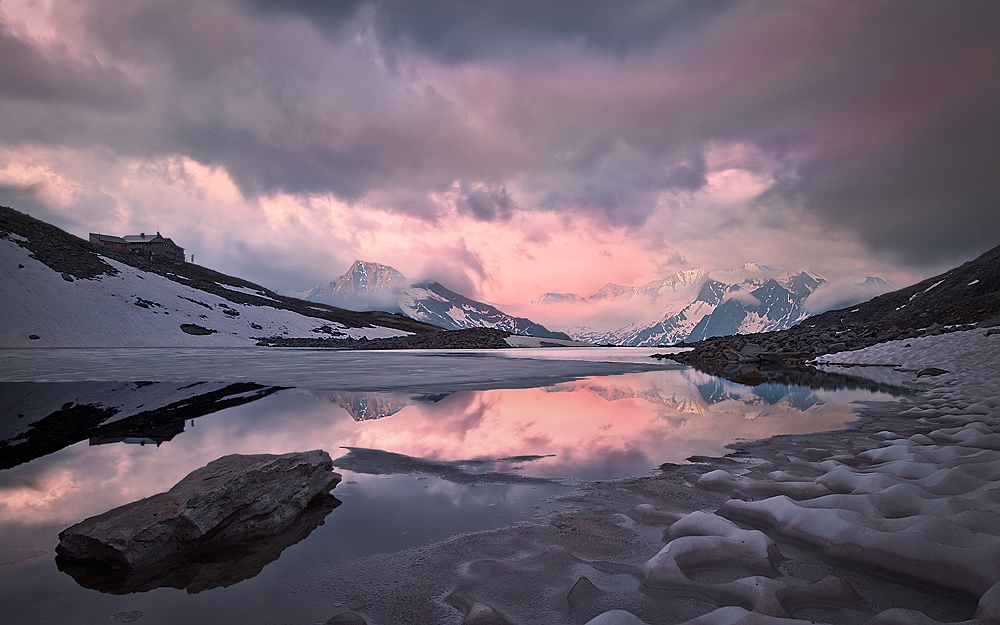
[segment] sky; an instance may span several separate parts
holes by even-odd
[[[833,281],[878,275],[902,286],[970,259],[1000,243],[1000,5],[994,1],[578,1],[350,0],[0,0],[0,202],[84,237],[92,231],[119,235],[161,231],[202,264],[288,294],[336,279],[356,258],[387,264],[414,278],[432,278],[468,296],[499,303],[530,301],[549,291],[590,295],[605,283],[640,284],[689,268],[723,269],[749,262],[813,272]]]

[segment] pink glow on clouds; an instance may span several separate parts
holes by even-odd
[[[606,283],[641,284],[689,267],[723,268],[766,257],[771,264],[794,264],[799,256],[808,254],[815,238],[836,236],[821,224],[804,216],[798,226],[801,235],[791,241],[776,237],[771,242],[759,240],[760,223],[747,230],[731,224],[747,222],[741,206],[768,185],[767,177],[730,166],[733,154],[744,157],[745,148],[722,145],[709,160],[724,168],[708,176],[708,185],[698,193],[664,199],[664,207],[638,232],[583,215],[571,219],[551,211],[517,211],[505,222],[484,222],[456,213],[445,204],[439,221],[430,221],[361,204],[348,205],[334,198],[277,194],[247,202],[222,168],[205,166],[189,159],[84,165],[85,155],[66,153],[56,155],[27,150],[8,157],[0,175],[0,182],[20,182],[37,185],[54,206],[64,207],[68,219],[86,184],[59,173],[84,167],[84,175],[101,180],[102,193],[114,199],[113,209],[80,227],[77,234],[84,237],[87,231],[118,233],[160,230],[182,243],[200,264],[244,276],[248,269],[262,273],[273,260],[286,264],[299,281],[285,276],[286,290],[302,290],[333,279],[358,258],[392,265],[411,277],[436,279],[468,295],[507,305],[513,310],[548,291],[574,292],[587,297]],[[834,249],[827,259],[813,252],[811,262],[818,265],[840,258],[844,249]],[[865,269],[861,261],[840,268],[848,275]],[[57,159],[78,162],[64,168],[45,166]],[[665,266],[662,259],[672,255],[684,259]],[[265,286],[282,288],[282,283],[264,282]],[[855,245],[843,234],[843,246]]]
[[[33,69],[10,79],[14,96],[0,100],[8,125],[0,125],[0,190],[13,189],[6,203],[85,236],[90,230],[119,233],[160,229],[195,254],[198,262],[287,293],[331,281],[357,258],[389,264],[411,277],[436,279],[465,295],[517,306],[550,291],[589,295],[606,283],[641,284],[683,269],[734,267],[749,261],[811,271],[833,280],[875,274],[905,284],[953,261],[913,267],[898,262],[901,254],[934,247],[907,243],[921,236],[942,239],[940,227],[903,232],[939,222],[940,199],[915,208],[905,193],[927,175],[902,167],[895,187],[907,212],[884,220],[900,226],[871,229],[867,215],[881,211],[886,190],[873,190],[860,209],[846,210],[836,202],[859,186],[830,172],[828,160],[845,154],[850,161],[882,163],[891,147],[901,160],[918,151],[904,141],[985,91],[998,66],[998,44],[959,19],[938,32],[935,25],[961,14],[929,5],[898,15],[898,7],[876,3],[739,3],[704,20],[617,52],[586,44],[588,39],[538,36],[518,46],[450,59],[413,38],[391,39],[380,32],[374,4],[328,30],[305,14],[252,11],[239,2],[49,2],[22,0],[0,6],[1,33]],[[957,227],[941,245],[966,251],[965,237],[990,231]],[[962,196],[969,185],[948,179],[941,184]],[[982,196],[993,183],[973,180]]]

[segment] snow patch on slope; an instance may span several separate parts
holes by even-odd
[[[107,258],[102,259],[118,271],[117,275],[102,275],[93,280],[79,279],[71,282],[30,256],[30,252],[9,240],[0,240],[0,281],[4,286],[4,295],[0,300],[0,345],[7,347],[229,347],[254,345],[260,336],[317,337],[316,328],[329,325],[341,338],[380,338],[410,334],[403,331],[381,327],[347,328],[343,325],[281,309],[236,303],[156,274],[143,271]],[[216,331],[207,335],[190,335],[181,330],[181,324],[193,324]]]

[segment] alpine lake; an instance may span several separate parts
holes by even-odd
[[[649,356],[659,350],[639,348],[560,348],[489,351],[361,352],[261,349],[137,349],[0,350],[0,591],[5,623],[324,623],[337,604],[299,584],[301,577],[363,559],[445,541],[450,537],[519,524],[544,524],[565,505],[555,498],[590,482],[656,475],[663,463],[683,464],[695,456],[723,456],[734,441],[843,429],[864,402],[893,401],[895,393],[857,388],[824,389],[778,384],[744,386]],[[315,449],[328,451],[343,479],[331,493],[339,502],[262,566],[216,561],[212,581],[121,592],[61,571],[54,555],[60,532],[81,520],[167,490],[190,472],[228,454],[280,454]]]

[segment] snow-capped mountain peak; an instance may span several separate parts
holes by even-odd
[[[616,329],[598,329],[594,327],[576,326],[567,329],[574,338],[601,344],[645,346],[691,342],[714,336],[785,329],[814,313],[829,308],[828,303],[859,302],[889,288],[883,279],[873,277],[832,285],[820,276],[804,271],[792,272],[781,266],[769,266],[750,262],[736,268],[719,270],[692,269],[678,272],[666,278],[637,287],[609,284],[580,304],[617,302],[636,311],[632,319]],[[658,318],[639,318],[651,310],[659,311]]]
[[[530,302],[532,306],[538,305],[559,304],[569,302],[578,302],[584,300],[580,296],[573,293],[559,293],[547,292],[537,299]]]
[[[353,310],[379,310],[402,313],[414,319],[449,329],[484,327],[496,328],[514,333],[546,338],[569,339],[568,334],[554,332],[526,318],[512,316],[489,304],[473,300],[455,292],[434,281],[419,281],[409,278],[390,266],[358,260],[354,262],[345,274],[328,284],[315,287],[303,295],[307,299]]]
[[[404,284],[407,280],[402,274],[392,267],[378,263],[356,260],[349,269],[337,282],[344,282],[349,281],[355,291],[374,292],[388,288],[396,288]]]
[[[620,285],[609,282],[594,293],[588,299],[592,301],[619,299],[636,295],[639,290],[637,287]]]

